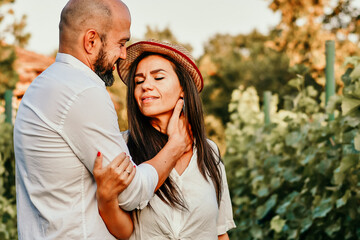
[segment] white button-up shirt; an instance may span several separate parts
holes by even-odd
[[[104,83],[93,71],[80,61],[70,55],[59,53],[51,66],[35,79],[27,90],[21,102],[17,115],[14,128],[14,143],[16,163],[16,180],[17,202],[18,230],[19,239],[115,239],[108,231],[99,214],[95,195],[96,191],[96,184],[91,173],[98,150],[104,155],[104,166],[122,152],[129,153],[126,144],[121,136],[118,126],[117,115]],[[119,205],[126,210],[145,207],[153,195],[158,179],[157,171],[149,164],[141,164],[137,169],[136,175],[130,185],[119,197]]]
[[[197,162],[197,151],[195,146],[191,159],[185,171],[180,176],[174,168],[170,175],[176,184],[186,203],[188,210],[182,210],[172,207],[165,203],[156,195],[150,200],[149,205],[140,211],[134,213],[135,221],[134,219],[135,228],[130,240],[190,240],[217,240],[219,235],[225,234],[229,230],[235,227],[233,218],[231,201],[227,182],[225,169],[223,163],[218,164],[221,170],[222,182],[222,194],[220,204],[217,203],[215,188],[210,178],[207,181],[200,172]],[[215,143],[209,140],[209,142],[216,153],[217,147]],[[127,139],[128,132],[124,132],[124,138]]]

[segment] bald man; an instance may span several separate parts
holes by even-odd
[[[131,161],[122,154],[116,161],[110,162],[122,152],[130,154],[118,128],[117,115],[106,88],[114,83],[113,70],[117,60],[126,58],[126,43],[130,37],[130,14],[125,4],[118,0],[70,0],[61,13],[59,52],[54,63],[33,81],[22,100],[17,115],[14,128],[14,144],[16,163],[16,178],[18,229],[18,239],[115,239],[108,231],[99,214],[96,199],[96,185],[92,173],[95,158],[98,152],[102,152],[104,167],[111,167],[118,171],[124,181],[119,183],[128,187],[118,196],[119,204],[125,211],[145,207],[156,189],[166,178],[181,155],[189,149],[189,138],[175,115],[172,132],[169,136],[169,142],[157,156],[147,162],[136,167],[136,174]]]

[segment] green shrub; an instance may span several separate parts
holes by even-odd
[[[259,99],[255,90],[251,88],[244,91],[240,89],[234,91],[229,109],[231,113],[231,120],[226,129],[228,151],[225,156],[229,184],[234,210],[234,217],[237,227],[230,232],[230,238],[243,240],[252,239],[360,239],[360,166],[359,162],[360,136],[358,127],[360,122],[360,68],[359,59],[353,58],[349,60],[356,69],[347,71],[342,78],[345,85],[342,96],[333,96],[330,100],[325,112],[324,101],[315,98],[318,94],[314,87],[303,87],[303,79],[300,75],[289,83],[300,90],[296,97],[285,99],[293,106],[293,110],[277,110],[277,96],[273,96],[271,112],[272,124],[264,125],[263,114],[259,107]],[[335,113],[335,120],[328,121],[328,113]],[[323,93],[320,99],[324,99]]]
[[[15,160],[13,148],[13,128],[11,124],[4,122],[4,117],[0,113],[0,239],[12,239],[10,240],[17,239],[17,228],[16,211],[15,168]]]

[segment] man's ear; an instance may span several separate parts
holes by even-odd
[[[101,45],[101,40],[98,34],[95,29],[90,29],[85,33],[84,38],[84,47],[85,51],[89,54],[92,54],[97,53],[98,44],[99,45]]]

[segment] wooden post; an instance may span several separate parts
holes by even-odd
[[[5,93],[5,122],[12,124],[12,97],[13,93],[12,90],[6,90]]]
[[[266,126],[267,124],[271,123],[270,112],[271,95],[271,92],[269,91],[264,91],[264,121]]]
[[[325,44],[326,50],[325,49],[326,61],[325,73],[326,79],[325,89],[326,91],[326,97],[325,102],[327,107],[328,102],[331,97],[331,96],[335,95],[335,77],[334,73],[335,55],[335,44],[334,40],[327,40]],[[329,120],[334,120],[334,114],[329,114]]]

